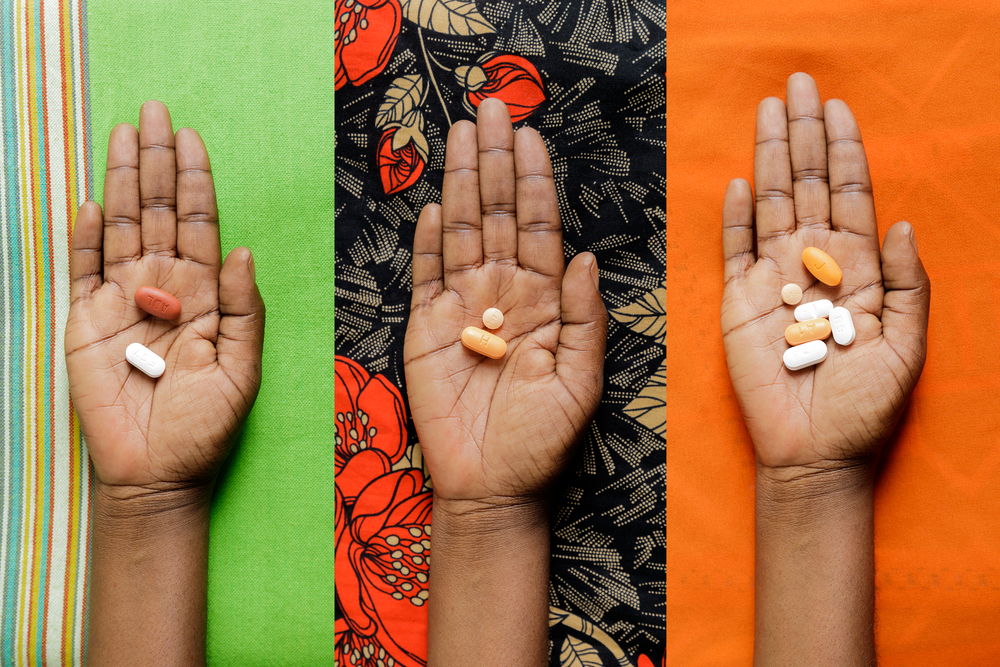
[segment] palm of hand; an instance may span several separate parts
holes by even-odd
[[[106,213],[89,201],[81,207],[75,226],[71,264],[71,304],[65,339],[71,394],[99,481],[107,485],[150,487],[201,481],[210,477],[225,456],[227,441],[249,409],[258,390],[263,308],[254,283],[248,250],[235,249],[220,272],[219,239],[213,186],[204,145],[193,130],[180,130],[175,140],[165,106],[148,102],[141,112],[139,133],[130,125],[117,126],[110,137],[105,192]],[[134,305],[134,290],[143,285],[157,286],[180,299],[183,311],[175,323],[151,317]],[[154,381],[125,361],[124,348],[135,341],[148,347],[166,361],[165,373]]]
[[[519,225],[509,214],[500,222],[485,215],[473,233],[452,219],[464,204],[456,202],[458,192],[477,192],[471,203],[479,219],[479,186],[463,187],[457,180],[474,173],[454,166],[466,159],[476,164],[476,128],[470,123],[458,123],[451,133],[442,208],[432,204],[423,211],[414,242],[414,298],[405,341],[405,360],[409,405],[438,496],[460,500],[530,496],[539,492],[557,472],[595,409],[600,396],[605,312],[585,254],[578,257],[563,274],[561,238],[551,173],[544,147],[536,132],[521,130],[515,143],[504,106],[486,101],[480,109],[478,144],[516,143],[518,175],[526,171],[546,175],[530,182],[519,180],[517,221],[538,220],[532,232],[516,235],[519,244],[511,256],[500,261],[483,261],[484,249],[504,234],[503,225]],[[491,306],[504,311],[504,324],[495,333],[509,343],[505,358],[494,360],[473,353],[460,343],[460,333],[467,325],[482,328],[481,313]],[[492,176],[508,182],[497,187],[514,189],[513,159],[505,170],[489,162],[498,156],[487,151],[478,164],[484,203],[496,197],[496,186],[486,181]],[[546,213],[536,216],[525,204],[526,196],[545,207]],[[464,245],[465,235],[477,237],[472,245]]]
[[[857,128],[845,104],[835,101],[826,104],[826,120],[813,82],[804,75],[794,75],[789,82],[788,122],[780,100],[764,100],[758,115],[757,210],[754,214],[750,191],[745,182],[733,182],[727,195],[725,240],[727,260],[727,279],[722,312],[722,326],[732,380],[761,463],[773,467],[868,460],[891,432],[923,364],[928,285],[905,225],[891,231],[880,254],[866,161]],[[779,291],[789,281],[804,287],[803,302],[826,298],[851,311],[856,329],[855,342],[845,348],[828,339],[828,358],[818,365],[801,371],[789,371],[783,366],[784,329],[794,322],[793,307],[783,304]],[[801,263],[801,251],[809,245],[824,249],[841,264],[844,276],[841,284],[832,288],[816,281]],[[753,227],[757,232],[757,261],[752,263]],[[791,128],[793,122],[818,126]]]

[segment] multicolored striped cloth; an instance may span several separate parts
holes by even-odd
[[[85,608],[89,466],[69,399],[63,353],[62,326],[68,310],[68,243],[74,209],[91,191],[85,30],[86,0],[5,0],[0,6],[0,100],[3,128],[0,152],[0,383],[2,398],[0,465],[0,664],[79,663]]]

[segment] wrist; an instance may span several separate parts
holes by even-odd
[[[821,520],[831,512],[847,510],[856,511],[859,506],[871,505],[873,498],[876,462],[869,460],[855,461],[825,461],[802,465],[773,467],[757,464],[756,479],[757,513],[770,518],[793,518],[797,521],[816,519]]]
[[[433,516],[435,535],[445,533],[454,538],[466,537],[472,540],[543,530],[548,531],[548,505],[542,498],[498,496],[474,499],[457,499],[443,498],[435,494],[433,501]]]
[[[112,537],[121,537],[133,540],[141,540],[190,529],[203,529],[208,523],[212,488],[203,485],[159,487],[119,485],[108,485],[99,481],[95,483],[93,501],[94,531]]]

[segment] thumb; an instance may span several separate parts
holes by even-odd
[[[885,237],[882,249],[882,269],[884,288],[882,320],[884,338],[910,365],[910,370],[919,374],[925,355],[930,296],[930,281],[919,257],[913,227],[907,222],[899,222],[891,227]]]
[[[230,252],[223,264],[219,278],[219,304],[221,315],[217,345],[218,363],[238,386],[248,400],[252,402],[259,388],[265,312],[264,305],[255,281],[255,272],[251,252],[246,247],[237,247]]]
[[[607,330],[607,311],[600,294],[597,262],[593,254],[586,252],[576,255],[569,264],[563,276],[561,298],[561,316],[562,324],[556,356],[556,373],[571,385],[579,386],[599,397],[602,389],[604,360]]]

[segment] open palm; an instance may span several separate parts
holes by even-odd
[[[726,283],[722,309],[722,326],[730,374],[761,464],[777,467],[869,460],[890,433],[921,371],[924,359],[930,285],[918,256],[911,226],[904,222],[890,228],[880,252],[869,172],[858,126],[846,104],[836,99],[821,105],[815,82],[803,73],[788,78],[787,105],[778,98],[766,98],[758,106],[754,196],[745,180],[732,181],[726,194],[723,237]],[[816,366],[793,372],[783,367],[784,329],[793,322],[792,307],[782,304],[780,289],[789,281],[804,287],[803,302],[825,298],[850,310],[858,334],[853,344],[842,348],[830,341],[828,358]],[[800,252],[810,245],[826,250],[843,267],[842,284],[832,288],[816,281],[803,266]]]
[[[525,127],[514,134],[505,104],[489,98],[479,106],[478,125],[463,120],[449,134],[441,205],[428,205],[421,214],[414,239],[412,307],[406,335],[404,357],[410,409],[439,498],[474,500],[536,495],[557,472],[597,406],[601,392],[607,314],[599,294],[595,259],[588,252],[577,256],[565,267],[556,193],[547,152],[539,133]],[[497,307],[506,315],[501,329],[494,332],[509,343],[505,358],[490,360],[463,347],[459,336],[466,326],[482,327],[481,314],[489,307]]]
[[[183,128],[174,135],[166,106],[148,101],[141,110],[139,130],[125,123],[114,128],[109,139],[104,210],[91,201],[81,207],[74,230],[71,266],[71,305],[65,338],[71,394],[99,480],[106,485],[151,486],[199,481],[210,476],[224,457],[228,440],[249,410],[259,386],[264,307],[254,281],[251,255],[245,247],[234,250],[222,266],[214,188],[205,146],[195,131]],[[158,287],[178,297],[183,312],[175,323],[150,317],[133,303],[134,291],[143,284]],[[166,360],[166,370],[158,380],[151,379],[125,361],[124,350],[131,342],[141,342]]]

